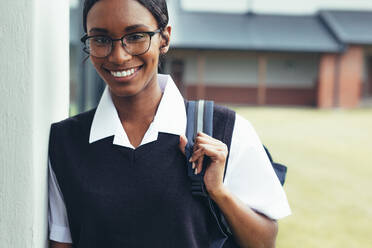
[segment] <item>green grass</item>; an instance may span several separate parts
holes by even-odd
[[[320,110],[304,108],[297,108],[235,107],[234,109],[252,123],[264,144],[268,147],[274,159],[288,166],[288,173],[285,187],[293,214],[279,222],[278,248],[312,248],[316,247],[333,248],[372,247],[372,109],[340,110]]]

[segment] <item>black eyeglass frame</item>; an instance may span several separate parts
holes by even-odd
[[[127,34],[126,34],[120,38],[116,39],[111,38],[110,36],[102,35],[95,35],[89,36],[86,34],[79,40],[84,44],[83,50],[84,52],[92,56],[99,58],[103,58],[108,57],[111,53],[114,45],[114,41],[121,41],[121,44],[127,53],[133,56],[138,56],[144,54],[148,51],[151,46],[151,42],[152,38],[155,34],[163,32],[162,31],[162,29],[158,29],[154,31],[149,31],[135,32]],[[85,43],[87,39],[91,38],[95,38],[93,37],[106,37],[110,39],[111,41],[111,51],[106,56],[102,57],[91,55]],[[134,34],[145,34],[149,35],[150,39],[148,48],[143,53],[135,54],[130,53],[126,48],[126,44],[124,42],[125,37],[126,37]]]

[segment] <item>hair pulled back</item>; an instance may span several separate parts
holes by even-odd
[[[167,7],[166,0],[135,0],[137,1],[150,11],[157,21],[159,29],[163,30],[168,24],[169,19]],[[83,14],[83,27],[85,32],[87,33],[87,16],[89,11],[95,3],[99,1],[100,0],[86,0],[84,1]]]

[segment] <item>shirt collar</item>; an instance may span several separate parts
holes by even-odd
[[[158,134],[160,132],[178,135],[185,134],[186,126],[186,112],[183,98],[172,79],[169,75],[158,74],[158,82],[163,94],[162,98],[153,121],[143,138],[141,145],[157,140]],[[89,143],[92,143],[110,136],[115,136],[113,143],[119,145],[133,148],[121,123],[112,99],[107,85],[99,103],[94,116],[90,132]]]

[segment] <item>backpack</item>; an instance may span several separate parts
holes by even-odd
[[[235,112],[224,107],[216,105],[215,106],[213,101],[206,101],[202,100],[194,101],[187,101],[185,100],[187,119],[186,135],[188,142],[185,148],[186,159],[188,175],[191,181],[191,191],[194,196],[200,197],[205,201],[211,212],[221,233],[222,238],[209,248],[217,248],[240,247],[234,240],[232,236],[232,233],[222,213],[217,206],[209,196],[205,187],[203,179],[208,162],[208,156],[204,159],[202,171],[196,176],[189,160],[192,155],[194,140],[198,132],[202,132],[208,135],[218,139],[225,143],[230,151],[231,140],[235,121]],[[267,148],[264,145],[264,149],[278,178],[282,185],[284,184],[287,170],[286,166],[273,161],[272,157]],[[224,179],[226,173],[228,157],[227,156],[224,174]]]

